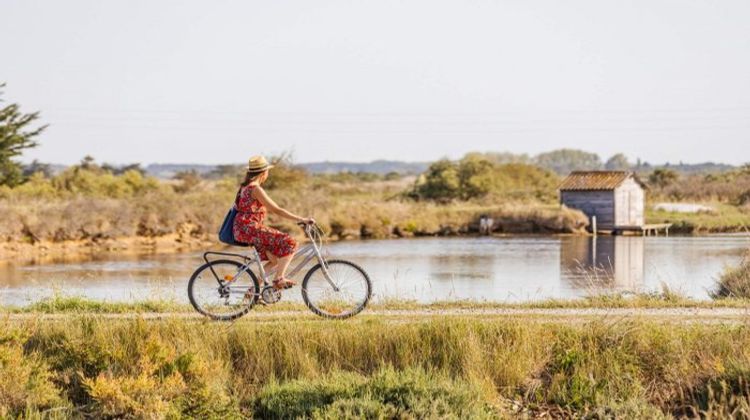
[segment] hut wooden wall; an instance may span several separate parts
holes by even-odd
[[[568,207],[580,210],[586,214],[590,219],[596,215],[598,228],[604,230],[610,230],[614,228],[615,224],[615,191],[561,191],[561,203]]]
[[[643,188],[634,180],[631,178],[623,182],[615,191],[615,218],[614,225],[622,227],[642,226],[645,222],[644,212],[645,206],[645,196]]]

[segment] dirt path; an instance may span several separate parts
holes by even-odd
[[[668,322],[691,323],[741,324],[750,322],[750,309],[722,308],[678,308],[648,309],[628,308],[544,309],[495,308],[491,309],[443,309],[367,310],[354,319],[368,319],[379,318],[391,321],[395,320],[406,321],[424,319],[433,319],[441,317],[464,317],[488,319],[526,319],[538,322],[587,322],[595,320],[614,322],[637,319]],[[123,320],[131,319],[160,320],[182,319],[199,321],[205,318],[194,312],[178,313],[126,313],[104,314],[52,314],[28,313],[0,315],[0,319],[4,319],[21,321],[26,320],[64,320],[80,316],[93,316],[104,319]],[[241,319],[239,322],[293,320],[316,320],[321,319],[306,311],[287,311],[259,309],[251,312]]]

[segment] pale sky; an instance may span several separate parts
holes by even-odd
[[[101,161],[118,162],[240,163],[253,154],[293,150],[296,161],[393,159],[417,161],[459,156],[469,151],[507,151],[532,154],[562,147],[586,149],[606,157],[618,151],[653,162],[750,162],[750,0],[518,0],[226,1],[0,0],[0,82],[7,82],[4,99],[20,103],[26,111],[40,110],[50,128],[40,139],[43,145],[23,158],[70,164],[88,153]]]

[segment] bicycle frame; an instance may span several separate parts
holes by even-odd
[[[304,227],[306,236],[311,241],[299,249],[294,253],[293,259],[303,255],[303,260],[287,273],[287,276],[292,277],[301,271],[308,263],[314,259],[318,261],[321,266],[324,276],[334,290],[338,292],[339,288],[332,279],[328,270],[327,264],[318,245],[312,235],[312,228],[309,224]],[[203,259],[210,265],[209,256],[229,256],[243,259],[245,263],[240,267],[233,277],[236,278],[239,274],[248,269],[254,264],[256,264],[262,283],[261,289],[271,285],[272,274],[276,274],[276,269],[266,272],[261,256],[254,247],[251,247],[249,255],[238,254],[225,252],[217,252],[211,251],[203,253]],[[214,270],[212,266],[208,265],[211,271],[220,287],[224,286],[223,281]]]

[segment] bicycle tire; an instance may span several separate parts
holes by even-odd
[[[319,308],[309,299],[307,290],[310,280],[315,272],[322,269],[322,265],[319,263],[310,269],[307,273],[303,281],[301,291],[303,299],[307,307],[315,314],[324,318],[331,319],[345,319],[350,318],[362,312],[367,307],[372,295],[372,283],[367,272],[358,265],[352,262],[338,259],[326,261],[327,266],[338,264],[346,265],[354,269],[362,275],[366,285],[366,294],[363,301],[354,310],[338,314],[327,313]]]
[[[191,304],[196,311],[209,318],[219,321],[230,321],[238,319],[248,313],[257,302],[260,291],[260,287],[257,277],[252,271],[247,268],[244,270],[249,276],[253,284],[255,292],[248,305],[238,312],[227,315],[220,315],[212,313],[204,309],[196,300],[194,293],[194,284],[202,272],[214,265],[226,264],[233,265],[239,270],[244,265],[237,261],[231,260],[216,260],[204,264],[197,269],[192,275],[188,284],[188,297]]]

